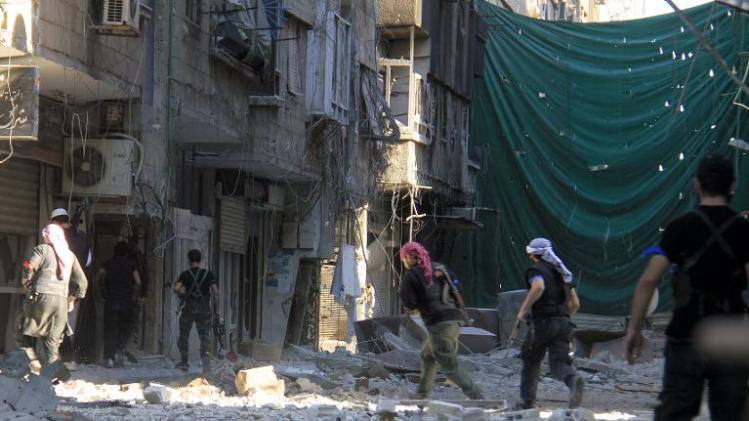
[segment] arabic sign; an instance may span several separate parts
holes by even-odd
[[[37,140],[39,117],[39,69],[35,66],[7,65],[0,65],[0,140]]]

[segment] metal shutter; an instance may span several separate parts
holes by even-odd
[[[335,264],[324,264],[321,269],[319,300],[318,337],[318,350],[320,342],[330,340],[346,341],[347,333],[347,315],[346,311],[342,305],[336,302],[330,291],[335,270]]]
[[[221,199],[220,220],[220,250],[244,255],[246,251],[246,246],[245,206],[244,198],[225,197]]]
[[[0,165],[0,216],[0,233],[14,234],[37,237],[39,229],[39,165],[36,161],[21,159],[15,157]]]

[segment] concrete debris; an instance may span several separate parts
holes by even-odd
[[[174,396],[178,393],[173,389],[169,387],[155,383],[153,383],[144,389],[143,394],[144,399],[148,402],[152,404],[166,404],[171,403]]]
[[[499,344],[497,336],[493,333],[477,327],[469,326],[461,327],[461,331],[459,339],[459,353],[466,354],[480,353],[482,354],[487,353],[497,348]]]
[[[460,419],[462,417],[464,410],[463,406],[451,403],[439,401],[429,401],[427,413],[436,417],[441,421],[445,421],[450,420],[454,418]]]
[[[592,411],[582,408],[578,408],[576,409],[559,409],[552,411],[551,416],[547,419],[550,421],[596,421],[595,415]]]
[[[236,388],[239,395],[244,396],[260,394],[283,397],[285,392],[284,381],[277,378],[273,370],[273,366],[264,366],[264,367],[242,370],[237,374],[235,381]]]
[[[16,411],[20,413],[26,413],[34,415],[44,414],[52,411],[56,408],[58,401],[51,384],[50,379],[41,376],[31,375],[28,380],[15,378],[3,375],[0,375],[0,401],[8,405]]]
[[[541,420],[541,412],[537,409],[528,409],[526,410],[514,411],[502,413],[498,416],[500,421],[534,421]]]
[[[319,386],[308,379],[303,377],[296,379],[296,383],[299,387],[302,392],[311,393],[318,393],[322,390]]]
[[[30,373],[29,365],[30,361],[26,353],[20,350],[16,350],[6,353],[0,361],[0,374],[18,379],[22,378]]]
[[[364,377],[363,378],[359,378],[355,379],[354,388],[355,391],[360,391],[365,392],[369,391],[369,379]]]

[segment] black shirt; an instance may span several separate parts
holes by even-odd
[[[204,268],[192,268],[181,273],[178,280],[185,288],[187,295],[190,296],[191,294],[193,282],[201,282],[202,278],[202,287],[198,287],[198,294],[203,297],[208,297],[210,292],[211,285],[218,285],[217,281],[213,273]],[[203,278],[203,273],[206,276]]]
[[[734,222],[723,232],[723,237],[739,262],[734,262],[723,250],[716,241],[710,246],[689,272],[691,283],[695,295],[701,290],[708,291],[719,283],[731,282],[728,288],[737,305],[737,312],[741,311],[740,299],[742,290],[746,288],[746,276],[735,276],[738,266],[744,266],[749,260],[749,222],[741,218],[735,218],[736,212],[727,206],[699,206],[699,210],[709,218],[717,230],[729,219],[734,218]],[[671,263],[676,264],[681,269],[686,259],[694,255],[712,237],[712,233],[701,217],[692,211],[670,222],[664,233],[660,245]],[[688,338],[694,326],[700,319],[698,303],[693,297],[686,306],[674,310],[672,319],[666,332],[668,336],[676,338]]]
[[[399,292],[400,297],[404,307],[410,310],[418,310],[426,325],[432,325],[440,322],[452,320],[462,320],[462,315],[460,310],[456,308],[452,309],[446,309],[439,311],[433,311],[428,301],[426,290],[427,286],[426,279],[421,268],[416,266],[406,272],[401,281]],[[433,284],[428,288],[442,288],[441,283],[435,279]]]
[[[135,265],[125,256],[116,256],[104,263],[103,268],[105,271],[105,278],[104,297],[108,300],[116,301],[124,303],[132,303],[134,299],[134,282],[133,273],[137,270]]]

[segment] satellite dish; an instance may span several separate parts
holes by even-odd
[[[648,306],[646,317],[647,317],[653,314],[653,313],[656,309],[658,305],[659,299],[659,290],[656,288]]]

